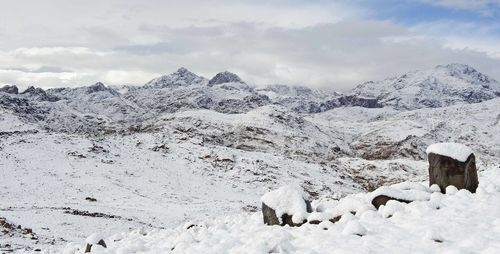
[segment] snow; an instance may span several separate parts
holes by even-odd
[[[86,238],[85,242],[91,244],[95,245],[96,244],[101,240],[103,239],[103,236],[102,235],[98,233],[93,233],[95,234],[92,234]]]
[[[395,188],[394,186],[383,186],[372,192],[370,198],[371,200],[376,197],[382,195],[402,200],[412,201],[417,200],[429,200],[431,194],[429,188],[424,189],[426,190],[412,189],[407,190]],[[424,185],[419,185],[422,186]]]
[[[350,220],[345,227],[342,232],[342,234],[347,235],[355,235],[362,236],[366,234],[367,232],[366,228],[363,226],[361,224],[358,220]]]
[[[332,213],[324,212],[313,212],[309,214],[307,218],[307,221],[311,222],[312,221],[318,221],[322,222],[328,220],[333,219],[334,217]]]
[[[292,216],[292,221],[295,223],[302,223],[307,217],[307,206],[305,200],[307,200],[307,196],[299,186],[289,185],[281,187],[276,190],[269,192],[262,196],[261,201],[269,207],[275,210],[276,215],[281,222],[282,215],[287,214]]]
[[[427,155],[428,154],[432,153],[449,157],[462,162],[465,162],[472,153],[473,155],[473,150],[470,148],[462,144],[456,143],[438,143],[430,145],[426,150]]]
[[[139,231],[109,235],[105,240],[110,245],[100,253],[163,253],[167,252],[178,253],[271,253],[275,252],[294,253],[462,253],[494,253],[493,250],[500,248],[500,196],[497,190],[500,185],[500,167],[496,166],[488,169],[480,174],[480,183],[477,194],[458,195],[442,194],[438,192],[433,192],[431,200],[416,201],[408,204],[390,201],[385,209],[392,209],[391,216],[387,216],[388,210],[367,210],[362,213],[354,215],[346,213],[339,222],[333,223],[326,221],[318,225],[306,224],[300,227],[280,227],[263,225],[261,212],[223,216],[205,221],[204,226],[187,228],[182,226],[145,232]],[[83,247],[75,242],[64,247],[65,253],[75,253],[75,246]],[[370,194],[359,193],[344,198],[339,201],[356,197],[365,201]],[[487,187],[492,192],[487,192]]]

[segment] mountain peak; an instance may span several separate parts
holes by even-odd
[[[0,87],[0,92],[3,92],[11,94],[18,94],[18,87],[14,85],[6,85],[2,87]]]
[[[210,86],[218,84],[229,83],[233,82],[236,83],[244,83],[239,76],[235,74],[228,71],[222,71],[224,72],[217,73],[208,83]]]
[[[175,73],[181,74],[184,75],[195,74],[193,73],[186,68],[184,67],[180,67]]]
[[[98,82],[86,88],[86,93],[88,94],[97,92],[101,92],[106,91],[112,94],[113,95],[117,95],[118,93],[113,89],[105,85],[101,82]]]
[[[495,98],[500,95],[500,83],[465,64],[453,63],[446,65],[439,65],[432,69],[409,72],[403,75],[381,81],[361,84],[352,91],[355,95],[366,97],[378,98],[383,105],[391,105],[401,109],[413,109],[425,107],[438,107],[447,106],[459,103],[475,103]]]
[[[19,94],[25,95],[36,98],[39,100],[44,101],[57,101],[58,99],[58,98],[48,95],[44,89],[37,87],[37,88],[33,86],[29,86],[28,88],[21,93]]]
[[[147,87],[162,88],[168,87],[185,86],[202,83],[205,79],[195,74],[184,67],[180,67],[178,70],[173,73],[156,78],[150,81],[143,86]]]

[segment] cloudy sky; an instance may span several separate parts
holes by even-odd
[[[500,0],[341,0],[337,1],[317,0],[252,0],[198,0],[169,1],[153,0],[89,0],[83,1],[51,0],[17,0],[3,2],[0,11],[0,84],[34,85],[46,88],[51,87],[88,85],[100,81],[109,84],[142,84],[157,76],[170,73],[183,66],[194,72],[209,78],[219,71],[228,70],[236,73],[248,82],[256,84],[279,83],[331,88],[344,91],[363,81],[381,79],[416,69],[430,68],[436,65],[456,62],[468,64],[500,81]]]

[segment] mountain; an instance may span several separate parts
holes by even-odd
[[[158,229],[176,226],[184,222],[233,213],[258,211],[260,195],[283,184],[298,183],[312,197],[319,200],[342,198],[354,193],[371,191],[380,186],[409,180],[422,182],[427,178],[426,147],[433,143],[443,141],[464,143],[474,149],[479,169],[498,166],[500,135],[500,99],[492,95],[497,83],[467,66],[450,65],[409,73],[400,91],[380,81],[380,95],[374,84],[365,87],[359,86],[351,93],[345,94],[296,86],[272,85],[258,88],[239,79],[213,78],[214,84],[182,68],[140,87],[112,87],[99,83],[83,87],[50,89],[30,88],[20,93],[14,85],[0,89],[0,169],[0,177],[4,184],[0,201],[0,219],[22,227],[11,232],[11,237],[0,236],[11,245],[5,251],[55,246],[57,253],[67,242],[77,242],[94,232],[111,233],[127,231],[131,228]],[[414,80],[427,80],[430,74],[440,77],[437,83],[441,92],[432,95],[433,108],[419,102],[424,94],[429,93],[427,84]],[[464,99],[456,92],[473,88],[476,94],[482,94],[481,101]],[[396,105],[385,99],[386,94],[400,96]],[[26,233],[25,227],[32,228],[32,234]],[[37,236],[36,245],[30,238]]]
[[[146,83],[143,87],[150,88],[160,88],[175,87],[182,86],[197,85],[201,85],[206,84],[207,80],[206,79],[191,72],[185,68],[181,67],[175,72],[171,74],[162,76],[154,79]]]
[[[227,83],[244,83],[240,78],[240,77],[233,73],[226,71],[218,73],[208,82],[209,87],[210,86]]]
[[[365,82],[351,91],[354,95],[372,98],[376,98],[381,104],[401,109],[408,110],[427,107],[433,108],[438,107],[448,106],[460,103],[476,103],[491,99],[500,96],[500,83],[469,66],[461,64],[451,64],[443,66],[438,66],[432,69],[428,70],[410,72],[400,76],[376,82]]]
[[[0,88],[0,92],[2,92],[12,94],[18,94],[18,88],[16,86],[10,85],[6,85]]]

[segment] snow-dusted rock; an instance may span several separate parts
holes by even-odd
[[[46,91],[41,88],[37,87],[36,89],[34,86],[31,86],[22,92],[20,93],[26,97],[37,100],[42,101],[49,101],[54,102],[58,100],[58,98],[54,96],[52,96],[46,93]]]
[[[473,193],[476,191],[478,184],[478,180],[475,157],[472,150],[465,145],[453,143],[440,143],[429,146],[427,149],[429,165],[429,185],[437,184],[440,188],[441,192],[445,193],[447,186],[452,185],[459,189],[466,189]]]
[[[430,200],[431,191],[429,188],[425,188],[425,186],[418,184],[413,185],[403,185],[383,186],[379,188],[370,194],[371,203],[377,209],[381,206],[386,204],[390,200],[394,200],[405,203],[408,203],[419,200]]]
[[[86,238],[85,243],[86,241],[85,253],[90,253],[92,250],[93,246],[99,246],[103,248],[107,248],[107,246],[103,238],[100,234],[96,233],[93,234]],[[94,248],[95,250],[95,247]]]
[[[0,87],[0,92],[1,92],[12,94],[18,94],[18,90],[17,86],[13,85],[6,85],[2,87]]]
[[[310,203],[307,199],[307,196],[301,188],[296,186],[284,186],[276,190],[267,193],[261,198],[262,204],[262,211],[265,225],[280,225],[299,226],[306,222],[308,213],[313,212]]]
[[[206,79],[195,74],[183,67],[181,67],[175,72],[171,74],[162,76],[154,79],[148,82],[143,86],[146,88],[165,88],[169,87],[169,88],[182,86],[197,85],[201,85],[206,83],[207,81]]]
[[[208,85],[210,86],[222,84],[227,83],[244,83],[239,76],[233,73],[226,71],[218,73],[217,73],[213,78],[209,80]]]

